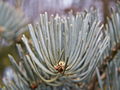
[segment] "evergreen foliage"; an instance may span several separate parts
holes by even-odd
[[[28,25],[31,38],[29,41],[25,35],[23,35],[22,40],[25,46],[26,50],[22,49],[21,45],[17,44],[18,52],[21,60],[18,64],[12,55],[8,55],[13,67],[5,72],[3,79],[5,86],[2,90],[87,90],[94,90],[92,89],[98,90],[99,88],[102,90],[106,89],[107,90],[120,90],[120,50],[119,52],[120,46],[120,5],[118,1],[117,8],[119,10],[115,11],[113,9],[111,16],[107,18],[107,23],[104,25],[99,22],[98,17],[95,11],[91,12],[84,12],[78,13],[74,16],[70,14],[68,17],[61,17],[58,15],[54,16],[52,15],[48,19],[47,13],[43,14],[40,14],[40,19],[38,23]],[[92,80],[96,78],[98,80]]]

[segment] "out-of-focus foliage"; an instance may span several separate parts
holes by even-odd
[[[105,90],[103,89],[108,90],[120,90],[120,52],[118,52],[118,53],[113,60],[113,61],[108,64],[106,69],[104,73],[101,75],[100,74],[99,69],[97,72],[98,77],[99,85],[101,89],[101,90]]]
[[[26,26],[28,22],[28,21],[24,14],[21,10],[15,8],[6,2],[4,2],[1,0],[0,1],[0,79],[1,79],[2,74],[1,74],[4,68],[4,66],[10,65],[8,64],[9,62],[7,60],[8,56],[7,58],[7,54],[11,52],[15,52],[14,42],[19,41],[19,38],[21,34],[27,30],[26,27]],[[0,80],[0,84],[1,84],[1,80]]]
[[[14,41],[15,41],[18,36],[25,31],[25,28],[24,28],[27,23],[27,19],[25,19],[24,15],[21,11],[17,10],[8,4],[1,1],[0,2],[0,51],[4,46],[8,46]]]
[[[97,12],[99,20],[104,21],[104,17],[105,15],[109,15],[110,10],[112,7],[115,11],[116,9],[116,5],[115,3],[119,0],[2,0],[7,2],[13,6],[21,8],[24,12],[27,18],[28,16],[29,20],[33,22],[34,21],[38,21],[39,17],[40,12],[41,13],[48,12],[49,15],[58,13],[60,15],[68,15],[68,11],[69,13],[72,9],[74,13],[84,11],[84,10],[91,11],[91,7],[95,8],[96,10],[97,8]]]
[[[111,15],[111,18],[108,19],[108,24],[106,25],[106,29],[108,30],[110,37],[110,44],[109,48],[111,48],[107,50],[110,50],[106,52],[107,57],[108,56],[105,60],[109,59],[108,60],[108,62],[106,62],[106,68],[103,73],[100,73],[101,71],[100,72],[98,68],[97,73],[98,77],[99,85],[100,86],[102,90],[104,90],[104,87],[107,90],[120,90],[120,3],[118,4],[117,5],[118,8],[116,9],[119,11],[115,12],[113,11]]]

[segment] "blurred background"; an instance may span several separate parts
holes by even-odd
[[[48,12],[48,15],[54,14],[58,14],[62,16],[67,16],[71,9],[74,15],[76,12],[80,12],[85,10],[89,12],[92,9],[97,9],[97,12],[99,20],[104,23],[106,22],[106,18],[105,17],[110,15],[111,11],[111,8],[116,11],[116,7],[115,2],[117,2],[117,0],[0,0],[0,81],[2,81],[3,71],[4,73],[5,68],[10,66],[10,63],[8,58],[8,54],[12,54],[17,60],[19,60],[18,53],[17,55],[16,43],[21,43],[22,45],[21,39],[20,39],[22,34],[25,33],[29,38],[29,34],[26,31],[28,30],[27,25],[27,24],[37,22],[39,19],[39,14],[46,12]],[[2,82],[0,82],[0,83],[2,86]]]

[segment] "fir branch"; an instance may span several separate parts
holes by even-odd
[[[20,80],[20,82],[24,83],[24,86],[20,86],[17,88],[26,88],[24,87],[31,88],[38,88],[41,82],[51,86],[55,88],[57,86],[63,86],[70,83],[78,83],[83,82],[89,78],[90,78],[101,59],[100,57],[103,55],[104,51],[108,45],[109,40],[109,36],[107,34],[103,34],[102,29],[103,29],[103,25],[100,26],[100,22],[98,22],[95,18],[95,20],[90,18],[92,18],[92,14],[89,13],[85,14],[83,13],[79,14],[79,12],[76,16],[64,17],[62,18],[57,15],[55,17],[51,16],[49,21],[48,18],[47,13],[40,15],[40,22],[37,24],[33,25],[29,24],[29,29],[32,40],[32,48],[29,44],[29,42],[27,38],[23,35],[22,39],[26,47],[28,54],[29,55],[24,55],[22,48],[18,45],[17,45],[19,53],[21,59],[20,66],[19,64],[18,66],[13,57],[9,55],[9,57]],[[74,86],[77,88],[75,84]]]

